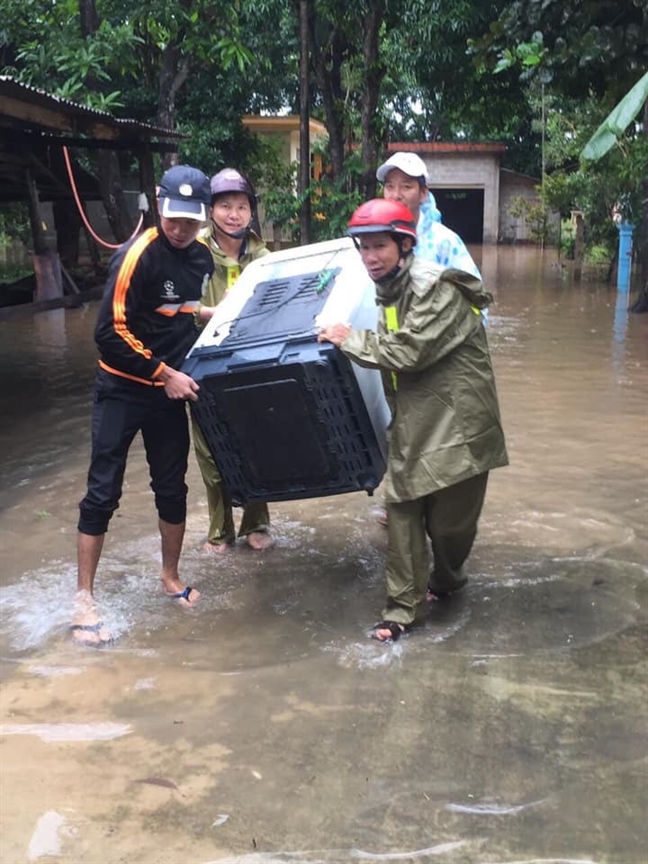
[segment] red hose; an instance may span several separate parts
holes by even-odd
[[[94,231],[87,218],[80,200],[72,171],[71,163],[67,146],[63,146],[63,151],[72,190],[77,207],[83,222],[86,228],[93,238],[100,244],[109,249],[118,249],[122,244],[111,244],[101,239]],[[140,211],[140,217],[137,225],[132,234],[130,240],[138,233],[143,223],[143,213]]]

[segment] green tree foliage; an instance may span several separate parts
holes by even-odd
[[[100,110],[113,110],[123,105],[123,93],[116,88],[115,81],[130,76],[134,77],[137,71],[137,58],[136,49],[139,39],[128,21],[113,23],[103,21],[91,38],[83,38],[80,25],[79,3],[75,0],[59,3],[49,3],[44,0],[31,0],[25,3],[20,0],[6,0],[3,4],[3,29],[0,35],[0,60],[3,72],[21,81]],[[88,87],[89,79],[96,83],[95,89]]]
[[[514,66],[518,60],[527,72],[540,71],[545,84],[552,84],[563,94],[579,98],[591,93],[601,96],[614,92],[614,101],[626,92],[648,65],[648,11],[644,0],[540,0],[516,0],[508,3],[486,33],[472,42],[473,51],[491,71]]]
[[[470,45],[481,68],[507,80],[524,82],[536,121],[543,117],[544,161],[543,195],[546,205],[558,208],[564,215],[572,209],[582,210],[586,217],[586,230],[590,242],[605,242],[613,247],[618,237],[611,219],[612,208],[621,202],[637,226],[636,244],[644,272],[648,272],[648,185],[647,132],[629,119],[613,133],[619,144],[605,161],[584,162],[579,158],[584,147],[617,103],[640,80],[648,65],[648,6],[641,0],[619,3],[615,0],[517,0],[508,4],[486,33]],[[639,96],[633,105],[633,116],[639,112],[641,100]]]
[[[498,140],[507,143],[506,166],[537,177],[544,160],[546,201],[566,213],[575,208],[587,211],[592,227],[609,223],[608,210],[616,194],[632,193],[643,156],[631,130],[626,135],[630,158],[586,168],[580,166],[579,149],[648,64],[644,0],[479,0],[310,0],[311,76],[311,113],[326,123],[329,133],[326,177],[312,189],[315,235],[338,230],[359,197],[375,193],[375,169],[388,140]],[[292,167],[278,171],[276,160],[240,123],[244,113],[297,113],[299,102],[298,0],[238,0],[225,4],[202,0],[141,0],[134,6],[118,0],[4,0],[0,37],[0,65],[4,72],[63,96],[123,115],[185,131],[178,157],[212,172],[227,164],[236,164],[272,193],[267,205],[288,225],[297,207]]]
[[[242,42],[239,15],[240,3],[215,4],[209,0],[142,0],[135,6],[122,0],[99,0],[96,4],[97,29],[84,34],[80,25],[81,11],[88,0],[68,0],[53,4],[44,0],[6,0],[3,4],[3,29],[0,39],[1,59],[4,73],[63,97],[70,98],[94,108],[110,108],[114,113],[133,117],[173,128],[175,124],[175,103],[179,93],[185,88],[190,74],[216,68],[241,75],[254,59],[253,52]]]
[[[389,71],[385,89],[387,115],[385,119],[391,136],[409,140],[412,134],[421,141],[452,140],[461,135],[477,140],[496,137],[501,130],[497,123],[510,112],[511,102],[522,100],[522,91],[514,85],[504,88],[499,80],[483,75],[477,70],[467,47],[469,39],[481,34],[505,7],[503,0],[479,3],[467,0],[420,2],[413,1],[401,4],[395,27],[386,30],[383,48]],[[507,110],[503,111],[502,96],[507,100]]]
[[[646,73],[613,109],[586,144],[581,153],[581,159],[598,162],[609,154],[616,143],[624,158],[619,169],[620,178],[631,192],[621,193],[614,207],[624,221],[632,222],[639,221],[637,215],[641,213],[639,246],[645,250],[648,246],[648,145],[648,73]],[[648,312],[648,254],[643,255],[643,288],[631,311]],[[626,131],[643,107],[643,136],[633,136],[628,143]],[[638,189],[642,192],[641,211],[636,199]],[[614,155],[618,157],[618,150]]]

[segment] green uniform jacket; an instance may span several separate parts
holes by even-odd
[[[215,270],[206,287],[201,300],[201,305],[210,306],[216,306],[222,299],[227,291],[234,283],[240,274],[250,262],[270,253],[262,240],[251,230],[247,239],[245,252],[237,261],[229,257],[220,249],[211,233],[205,237],[208,243],[214,262]]]
[[[354,329],[342,344],[341,350],[360,366],[378,367],[382,370],[386,396],[392,410],[390,429],[388,466],[385,478],[385,501],[392,502],[414,500],[494,468],[508,464],[495,384],[486,335],[479,309],[484,308],[492,298],[483,289],[481,281],[472,275],[415,258],[411,254],[400,272],[388,286],[375,285],[380,311],[378,332]],[[385,307],[395,306],[398,330],[393,319],[388,329]]]

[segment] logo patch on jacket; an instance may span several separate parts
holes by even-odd
[[[180,299],[178,294],[176,293],[175,284],[170,280],[166,280],[163,285],[163,291],[161,295],[161,299],[167,302],[172,301],[176,301]]]

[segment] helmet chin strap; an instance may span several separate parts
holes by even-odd
[[[395,239],[399,249],[399,259],[395,266],[376,281],[380,285],[386,284],[392,281],[401,271],[405,263],[407,257],[412,253],[413,249],[404,252],[402,238],[398,236],[393,239]]]
[[[382,285],[390,283],[401,271],[405,262],[405,257],[400,257],[397,263],[390,271],[386,273],[382,276],[375,280],[378,284]]]
[[[249,233],[251,229],[251,222],[245,227],[235,232],[229,232],[227,231],[219,225],[213,219],[211,220],[214,225],[216,229],[225,235],[233,239],[242,239],[246,237]]]

